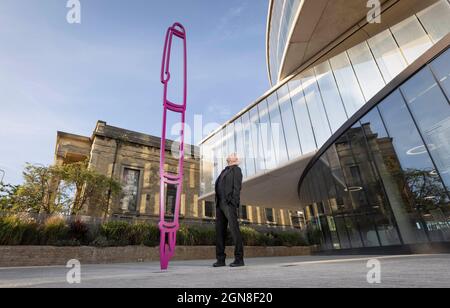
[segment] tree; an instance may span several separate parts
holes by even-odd
[[[61,204],[56,204],[52,197],[59,192],[56,190],[52,184],[52,180],[56,173],[56,169],[53,167],[49,167],[38,165],[32,165],[27,163],[27,164],[23,173],[24,183],[16,190],[14,209],[18,211],[40,213],[53,214],[61,210]]]
[[[50,215],[57,213],[62,213],[70,215],[77,215],[89,204],[93,205],[104,213],[107,213],[109,209],[109,199],[118,195],[121,191],[121,184],[114,180],[95,171],[88,168],[88,163],[86,161],[58,166],[44,166],[27,164],[23,173],[24,182],[21,186],[0,185],[0,210],[12,210],[21,212],[44,213]]]
[[[85,161],[76,163],[64,165],[58,168],[57,173],[64,185],[74,185],[75,189],[75,195],[70,206],[70,214],[75,215],[79,214],[87,204],[93,204],[105,213],[108,211],[109,205],[109,196],[117,196],[121,191],[121,184],[114,180],[95,171],[88,168],[88,163]]]
[[[17,186],[9,184],[0,183],[0,211],[4,212],[13,210],[16,203],[16,200],[17,192],[20,186]]]

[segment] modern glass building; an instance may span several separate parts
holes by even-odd
[[[241,158],[244,175],[243,202],[270,208],[286,208],[305,213],[309,229],[320,235],[317,239],[325,250],[381,247],[450,241],[450,49],[450,1],[411,0],[381,1],[380,23],[371,23],[365,1],[349,0],[324,1],[320,0],[275,0],[270,2],[267,35],[268,72],[273,88],[204,140],[201,145],[202,165],[202,199],[213,199],[213,183],[225,165],[226,155],[236,152]]]

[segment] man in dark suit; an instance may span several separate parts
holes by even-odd
[[[214,264],[214,267],[221,267],[226,266],[225,261],[226,260],[225,247],[227,232],[227,226],[229,225],[231,233],[235,246],[235,261],[229,265],[232,267],[240,267],[245,266],[244,259],[244,253],[243,242],[238,220],[239,219],[240,197],[243,177],[242,172],[239,166],[239,159],[236,154],[232,154],[227,160],[228,165],[217,179],[215,187],[216,197],[216,237],[217,235],[216,249],[217,263]]]

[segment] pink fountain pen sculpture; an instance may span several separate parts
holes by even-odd
[[[187,101],[187,55],[186,32],[184,27],[180,23],[176,23],[168,29],[165,42],[161,74],[161,81],[164,86],[164,94],[163,105],[164,105],[162,134],[161,143],[160,178],[161,178],[160,219],[159,227],[161,232],[160,247],[160,261],[162,270],[167,270],[169,263],[175,252],[177,231],[179,230],[179,219],[181,198],[183,187],[184,147],[184,143],[185,117]],[[170,65],[173,37],[183,40],[183,55],[184,59],[183,73],[184,77],[183,101],[179,103],[172,102],[168,100],[168,88],[171,77],[170,72]],[[178,174],[171,174],[165,170],[167,115],[168,111],[180,114],[181,118],[181,123],[179,157]],[[166,221],[165,212],[166,214],[166,199],[165,188],[167,184],[175,185],[177,189],[175,209],[174,213],[173,221]]]

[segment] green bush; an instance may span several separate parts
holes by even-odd
[[[245,227],[241,227],[241,232],[244,244],[244,245],[249,246],[258,246],[262,244],[260,243],[264,243],[263,239],[261,238],[265,235],[263,235],[254,229],[253,228]]]
[[[306,242],[303,237],[300,233],[290,232],[285,231],[287,232],[280,232],[275,234],[275,237],[278,238],[278,243],[280,243],[282,247],[283,246],[291,247],[298,246],[305,246]]]
[[[111,221],[105,223],[101,225],[100,231],[100,235],[105,237],[111,246],[127,246],[131,244],[132,240],[132,227],[129,223],[120,221]]]
[[[69,241],[70,239],[69,232],[70,234],[70,229],[67,225],[65,221],[62,217],[54,216],[46,220],[42,230],[42,245],[56,245],[65,241]]]
[[[105,248],[110,246],[110,244],[107,238],[103,236],[98,236],[98,237],[94,239],[91,243],[91,246],[102,248]]]
[[[144,245],[150,247],[158,247],[160,232],[156,224],[146,223],[131,224],[127,222],[117,221],[88,225],[78,220],[67,225],[63,218],[57,216],[49,218],[42,226],[25,217],[9,216],[0,218],[0,245],[37,245],[70,246],[90,245],[97,247],[112,247],[134,245]],[[291,231],[262,233],[250,227],[242,226],[241,229],[244,245],[249,246],[305,246],[307,242],[301,233]],[[182,225],[177,234],[177,244],[185,246],[214,246],[216,242],[216,234],[214,226],[190,226]],[[315,230],[309,230],[310,241],[314,243],[313,239],[319,235]],[[227,245],[232,245],[231,235],[228,231],[226,241]]]
[[[89,244],[89,235],[90,229],[89,231],[89,226],[80,220],[75,220],[69,224],[69,236],[71,241],[77,242],[81,244],[85,244],[85,245]]]
[[[194,242],[194,239],[193,239],[189,229],[187,226],[181,225],[177,233],[177,244],[183,246],[192,246]]]
[[[39,229],[37,224],[33,222],[22,219],[17,216],[9,216],[0,218],[0,245],[8,245],[13,246],[25,244],[26,245],[33,245],[39,242]]]
[[[152,224],[144,223],[140,223],[131,226],[130,233],[130,245],[144,245],[150,247],[154,247],[159,245],[159,230],[157,226]]]

